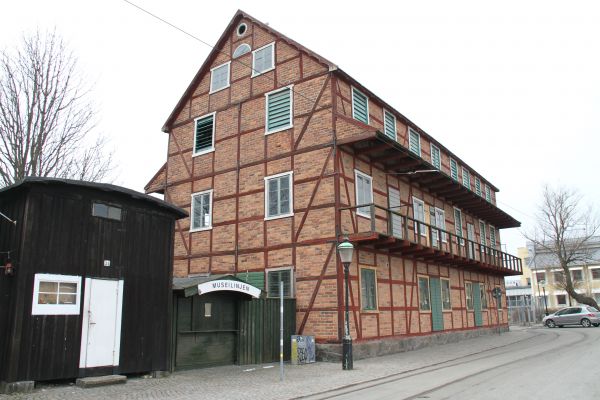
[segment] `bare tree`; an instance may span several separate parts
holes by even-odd
[[[536,248],[550,256],[545,263],[554,263],[562,269],[562,273],[555,284],[557,288],[563,289],[574,299],[579,303],[588,305],[598,308],[597,302],[586,293],[579,293],[575,290],[580,287],[580,283],[573,280],[570,271],[570,267],[578,265],[585,265],[593,260],[592,243],[594,236],[599,233],[600,225],[592,207],[587,207],[582,204],[582,196],[575,191],[565,188],[553,188],[546,186],[543,191],[543,199],[538,208],[536,227],[533,232],[524,234],[527,239],[533,243]]]
[[[23,38],[21,46],[11,51],[5,50],[0,53],[0,186],[8,185],[23,180],[26,176],[55,177],[98,181],[105,179],[112,168],[112,153],[105,151],[106,137],[93,133],[94,123],[94,110],[88,99],[89,89],[85,88],[76,71],[76,58],[69,52],[61,38],[54,32],[43,34],[37,33]]]

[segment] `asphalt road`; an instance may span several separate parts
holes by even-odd
[[[305,399],[365,400],[372,399],[382,400],[419,399],[439,400],[444,399],[468,400],[473,399],[511,399],[543,400],[560,399],[600,399],[600,328],[569,327],[552,329],[544,328],[537,330],[535,339],[518,342],[402,373],[319,395],[309,397]]]

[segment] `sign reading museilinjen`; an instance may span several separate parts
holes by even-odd
[[[261,293],[260,289],[248,284],[244,282],[237,281],[231,280],[215,280],[208,282],[202,283],[198,285],[198,294],[200,295],[216,291],[233,291],[242,293],[247,294],[255,298],[259,298]]]

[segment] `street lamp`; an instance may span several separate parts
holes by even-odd
[[[549,315],[548,313],[546,295],[545,289],[546,285],[546,281],[545,280],[541,280],[540,279],[539,284],[542,288],[543,291],[545,311],[545,315],[547,316]]]
[[[346,237],[337,247],[340,258],[344,268],[345,288],[345,334],[342,340],[343,349],[342,350],[342,356],[343,370],[353,370],[352,343],[352,339],[350,335],[349,314],[349,266],[352,261],[354,246],[350,243]]]

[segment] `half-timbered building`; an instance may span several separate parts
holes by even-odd
[[[496,303],[492,295],[493,288],[504,289],[503,276],[521,273],[520,259],[500,251],[500,229],[520,226],[519,222],[496,206],[497,188],[459,157],[338,66],[243,12],[238,11],[162,127],[169,136],[167,161],[146,186],[147,193],[163,193],[166,200],[189,211],[191,217],[177,221],[173,275],[180,277],[208,274],[233,274],[276,297],[279,280],[285,282],[285,296],[296,298],[296,333],[315,336],[322,356],[340,343],[343,332],[343,271],[335,247],[346,234],[357,250],[350,271],[350,319],[356,357],[402,349],[407,338],[427,335],[444,340],[507,327],[505,302]]]

